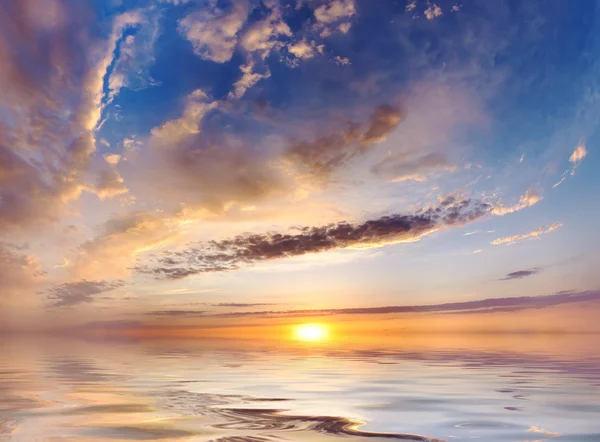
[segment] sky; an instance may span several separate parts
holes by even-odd
[[[33,330],[62,328],[170,331],[275,325],[307,317],[375,324],[384,320],[395,328],[525,330],[534,323],[544,330],[600,331],[591,314],[600,306],[599,174],[600,68],[600,5],[597,1],[376,0],[5,0],[0,7],[0,301],[0,329]]]

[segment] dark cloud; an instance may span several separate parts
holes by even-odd
[[[65,283],[52,288],[48,292],[49,307],[53,307],[57,308],[64,307],[71,307],[83,303],[88,303],[94,300],[96,295],[122,287],[125,283],[119,280],[113,281],[91,281],[84,280],[77,282]]]
[[[211,316],[224,317],[274,316],[322,316],[345,315],[370,315],[416,313],[453,313],[457,314],[476,313],[490,313],[542,308],[571,303],[590,301],[600,301],[600,291],[586,291],[584,292],[560,292],[552,295],[506,298],[496,298],[473,301],[460,302],[431,305],[403,306],[389,306],[377,307],[310,310],[265,311],[255,312],[230,312]]]
[[[539,268],[532,268],[534,269],[526,270],[522,270],[509,273],[504,277],[499,280],[507,280],[520,279],[538,274],[543,269]]]
[[[388,105],[381,105],[375,110],[370,119],[368,128],[365,133],[360,137],[361,145],[366,146],[383,141],[387,138],[388,134],[394,130],[399,125],[402,120],[402,114],[398,108]]]
[[[411,241],[446,227],[466,224],[485,215],[492,208],[489,204],[474,200],[459,200],[450,196],[435,208],[423,209],[412,215],[395,214],[357,224],[342,222],[319,227],[301,227],[296,229],[301,232],[296,234],[282,233],[250,234],[240,235],[231,239],[202,243],[179,252],[168,252],[163,255],[151,266],[138,266],[137,271],[161,278],[180,279],[194,274],[235,270],[242,266],[267,261],[346,248],[354,246],[375,247],[387,244]]]
[[[348,122],[345,127],[336,132],[320,136],[312,141],[303,141],[292,144],[285,154],[285,158],[295,164],[305,169],[313,175],[323,178],[328,178],[334,171],[365,152],[367,147],[382,141],[399,125],[402,119],[402,113],[396,108],[389,105],[381,105],[374,110],[369,120],[361,124]]]

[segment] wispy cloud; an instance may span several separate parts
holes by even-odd
[[[494,240],[491,244],[494,245],[510,245],[520,241],[527,240],[532,240],[539,239],[541,236],[553,232],[564,225],[561,223],[555,223],[548,227],[541,227],[533,231],[524,234],[505,237]]]
[[[504,281],[507,280],[521,279],[524,278],[538,274],[542,269],[540,268],[532,268],[534,269],[525,270],[521,270],[509,273],[504,277],[499,279]]]
[[[252,312],[231,312],[211,315],[215,317],[237,317],[270,316],[282,317],[289,316],[323,316],[346,315],[372,315],[414,313],[448,313],[488,313],[504,311],[516,311],[530,309],[535,309],[571,303],[591,301],[600,301],[600,291],[585,291],[583,292],[560,292],[552,295],[540,296],[531,296],[507,298],[494,298],[472,301],[427,305],[370,307],[366,308],[350,308],[303,310],[280,310]]]
[[[563,174],[558,182],[553,185],[553,188],[560,186],[567,178],[570,173],[571,176],[575,175],[576,169],[587,155],[587,150],[585,144],[580,143],[574,150],[569,158],[569,162],[572,164],[571,168],[566,170]]]
[[[506,206],[503,204],[499,204],[494,208],[492,213],[496,215],[502,216],[507,214],[516,212],[536,204],[543,199],[541,195],[536,189],[529,189],[519,200],[517,204],[510,206]]]
[[[80,304],[93,302],[98,294],[108,292],[124,286],[124,282],[119,280],[113,281],[104,281],[106,280],[92,281],[83,280],[78,282],[65,283],[52,288],[48,292],[49,307],[53,308],[72,307]]]

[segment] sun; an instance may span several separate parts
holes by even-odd
[[[294,331],[294,335],[295,339],[302,341],[321,341],[327,339],[329,334],[327,326],[320,324],[310,323],[312,324],[302,324],[295,327]]]

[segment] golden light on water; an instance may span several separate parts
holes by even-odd
[[[294,328],[294,337],[296,340],[313,342],[320,341],[327,339],[329,335],[329,331],[327,325],[312,323],[307,324],[300,324]]]

